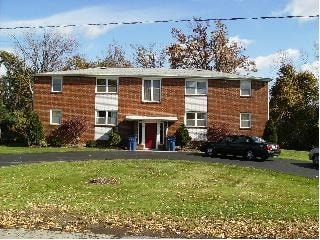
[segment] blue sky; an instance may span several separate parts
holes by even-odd
[[[172,19],[191,19],[192,17],[213,18],[250,17],[296,15],[314,15],[319,14],[319,0],[157,0],[66,0],[0,0],[0,27],[51,25],[76,24],[81,26],[74,28],[64,28],[59,30],[66,34],[71,34],[77,38],[80,43],[78,52],[92,59],[103,55],[109,43],[115,41],[119,43],[130,53],[130,44],[141,44],[145,45],[154,43],[159,47],[165,46],[172,42],[171,29],[176,28],[187,30],[187,23],[142,24],[138,25],[122,25],[115,27],[90,27],[82,26],[88,23],[100,23],[130,21],[146,21]],[[319,19],[251,20],[229,21],[225,22],[229,31],[229,37],[245,46],[247,55],[256,62],[259,71],[252,75],[274,77],[277,64],[273,62],[277,59],[277,52],[281,50],[302,69],[311,69],[318,66],[314,55],[315,51],[314,45],[319,43]],[[14,34],[19,36],[23,30],[0,30],[0,49],[14,51],[10,35]]]

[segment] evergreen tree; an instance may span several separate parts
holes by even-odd
[[[184,124],[181,124],[177,130],[175,135],[176,139],[176,143],[178,146],[185,147],[191,140],[191,138],[189,134],[188,130]]]
[[[263,134],[263,139],[267,141],[267,142],[276,143],[277,143],[278,140],[277,133],[276,129],[272,120],[271,119],[267,121],[265,127]]]

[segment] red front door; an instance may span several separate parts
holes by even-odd
[[[145,126],[145,148],[151,149],[155,149],[156,147],[156,142],[157,124],[155,123],[146,123]]]

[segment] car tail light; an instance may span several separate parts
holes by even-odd
[[[272,145],[269,145],[269,144],[265,146],[265,149],[268,150],[272,150]]]

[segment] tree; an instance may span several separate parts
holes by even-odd
[[[283,146],[287,148],[298,149],[310,149],[314,145],[318,145],[319,121],[318,123],[319,115],[318,79],[311,73],[307,71],[298,72],[291,64],[283,64],[280,68],[275,84],[271,89],[270,110],[270,117],[274,122],[277,129],[278,137],[278,142]]]
[[[78,46],[78,42],[73,38],[64,34],[61,34],[57,32],[49,31],[44,30],[43,34],[37,34],[34,32],[28,32],[23,35],[21,40],[14,36],[16,50],[19,57],[24,60],[25,64],[31,69],[33,73],[45,72],[49,71],[62,70],[64,66],[67,59],[74,53]]]
[[[89,61],[82,56],[78,54],[73,56],[68,59],[67,60],[63,68],[63,70],[73,70],[84,69],[88,68],[95,67],[95,64]]]
[[[2,81],[0,83],[1,94],[1,98],[2,103],[10,113],[16,110],[31,111],[32,101],[33,89],[32,72],[30,68],[26,67],[24,62],[17,56],[11,53],[4,51],[0,51],[0,65],[4,65],[6,69],[6,75],[2,77]]]
[[[155,50],[155,44],[151,44],[147,47],[145,47],[141,45],[134,45],[130,46],[134,49],[134,65],[138,67],[147,68],[159,68],[164,67],[164,65],[166,61],[166,54],[164,50]]]
[[[98,59],[94,64],[99,67],[118,67],[123,68],[132,67],[132,65],[130,61],[126,59],[125,52],[122,47],[118,44],[114,42],[108,46],[108,48],[107,53],[105,58],[101,59]]]
[[[265,127],[263,134],[263,139],[267,141],[267,142],[276,143],[277,143],[278,140],[277,133],[276,129],[272,120],[273,119],[271,119],[267,121]]]
[[[169,56],[169,61],[172,68],[195,68],[200,69],[213,70],[230,73],[235,73],[240,69],[247,71],[255,71],[255,63],[242,53],[245,49],[237,43],[229,40],[226,26],[221,21],[217,21],[215,30],[210,33],[208,33],[210,26],[208,22],[197,21],[195,18],[195,24],[191,25],[192,33],[187,35],[180,30],[173,28],[172,30],[172,34],[176,41],[167,48],[167,53]]]

